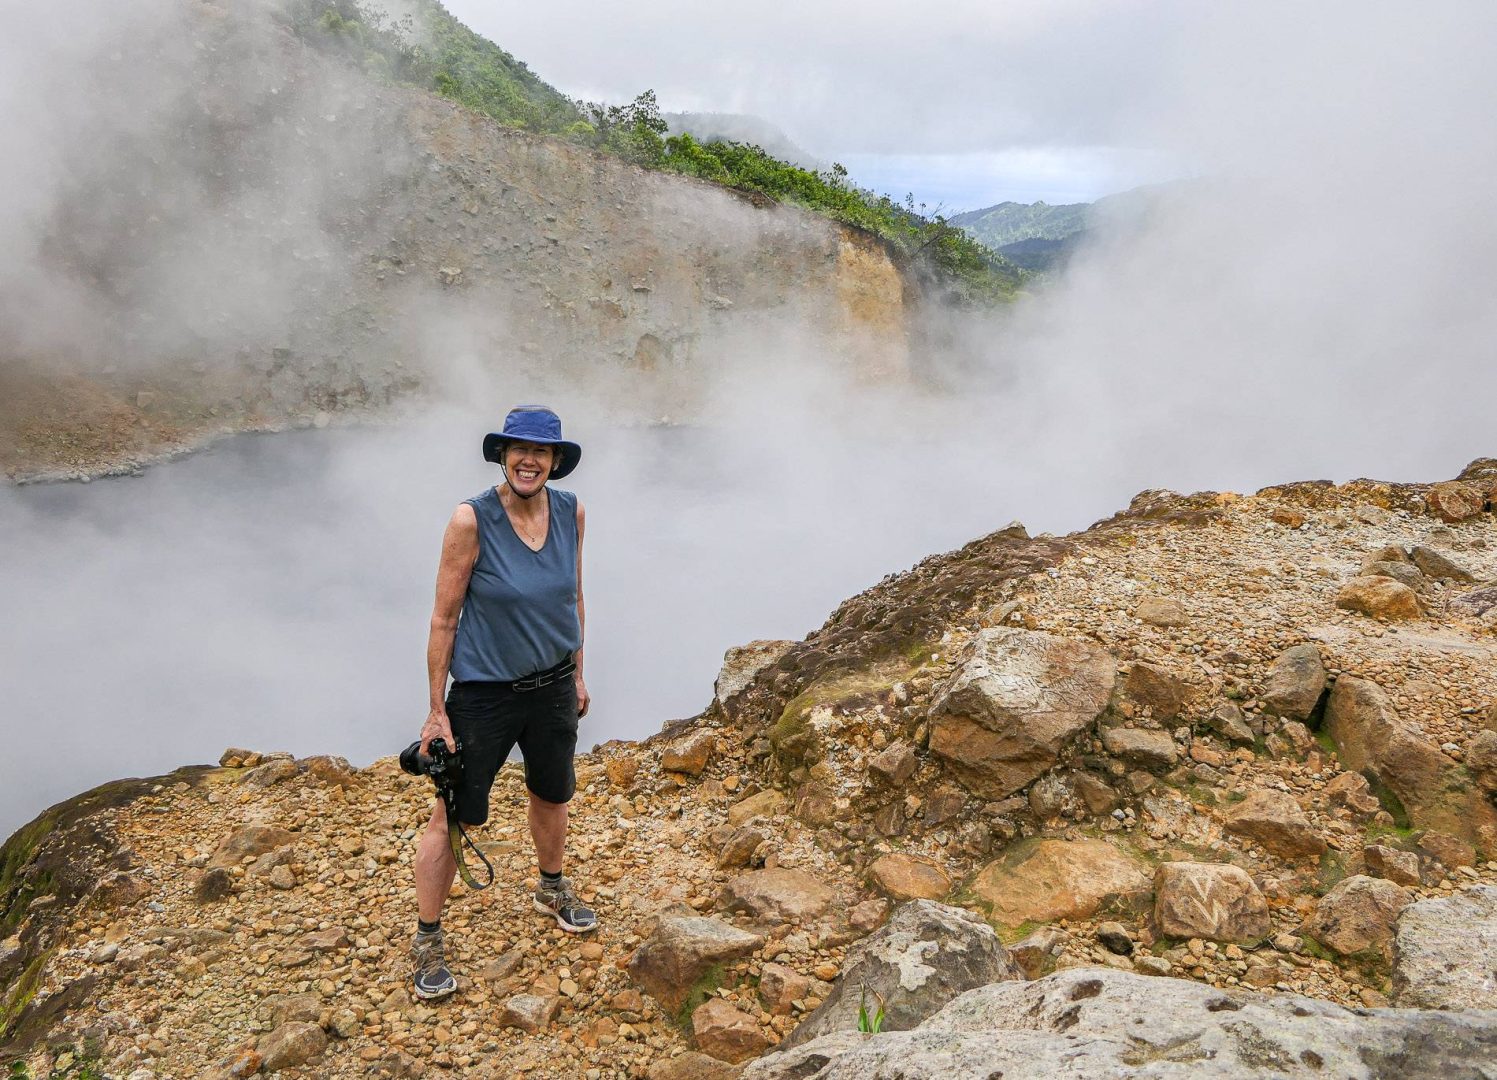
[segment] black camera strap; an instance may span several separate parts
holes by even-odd
[[[449,846],[459,874],[465,885],[475,890],[481,890],[492,885],[495,877],[494,869],[490,861],[467,833],[457,815],[455,791],[448,789],[441,792],[446,808],[446,812],[449,828]],[[461,847],[464,842],[484,866],[487,872],[487,881],[480,885],[469,870]]]

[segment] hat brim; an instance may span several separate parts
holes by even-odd
[[[501,463],[501,452],[503,444],[507,441],[520,441],[556,447],[560,452],[560,456],[550,475],[550,479],[560,479],[570,474],[578,465],[583,451],[579,444],[564,440],[552,440],[530,437],[520,438],[499,433],[490,433],[483,439],[483,453],[485,460],[494,463]]]

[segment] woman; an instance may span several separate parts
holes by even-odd
[[[528,818],[541,876],[533,904],[570,933],[596,929],[596,914],[580,902],[562,874],[569,803],[575,789],[574,758],[578,720],[590,707],[583,676],[584,608],[581,569],[584,510],[574,494],[550,487],[547,481],[567,476],[580,461],[581,447],[563,439],[558,415],[543,406],[521,406],[508,413],[501,431],[484,438],[484,457],[502,466],[505,481],[456,507],[445,531],[427,654],[431,709],[421,732],[421,753],[437,738],[460,743],[464,778],[456,802],[459,822],[477,826],[487,821],[490,786],[513,746],[521,748],[529,797]],[[438,798],[415,857],[418,927],[412,949],[414,993],[427,1000],[453,993],[457,985],[445,962],[440,918],[456,869],[449,845],[446,808]]]

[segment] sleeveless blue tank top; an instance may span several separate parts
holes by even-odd
[[[511,681],[554,667],[582,646],[582,638],[577,606],[577,549],[576,494],[547,487],[550,520],[546,540],[540,551],[534,551],[521,540],[510,521],[494,487],[465,502],[474,508],[478,529],[479,549],[459,618],[450,670],[454,680]]]

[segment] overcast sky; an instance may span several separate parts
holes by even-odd
[[[1329,115],[1359,113],[1366,100],[1412,76],[1421,84],[1447,82],[1476,55],[1487,58],[1468,69],[1477,74],[1490,66],[1496,5],[1489,0],[1447,0],[1437,3],[1253,0],[943,0],[921,5],[885,0],[824,0],[798,5],[705,5],[683,0],[559,0],[544,5],[501,0],[447,0],[451,12],[528,63],[538,74],[571,95],[622,102],[651,87],[666,110],[745,112],[768,119],[815,156],[846,162],[863,181],[960,210],[1011,198],[1069,201],[1238,163],[1221,159],[1224,142],[1272,146],[1272,128],[1308,106]]]
[[[824,0],[802,5],[706,5],[669,0],[617,4],[600,0],[561,0],[543,5],[494,0],[446,0],[453,14],[515,54],[546,80],[573,96],[620,101],[653,87],[666,110],[744,112],[767,118],[816,157],[845,162],[864,183],[964,210],[1006,199],[1076,201],[1180,174],[1188,168],[1168,150],[1135,142],[1136,117],[1169,91],[1186,51],[1182,43],[1200,37],[1200,4],[1079,0],[946,0],[924,5],[873,0]]]

